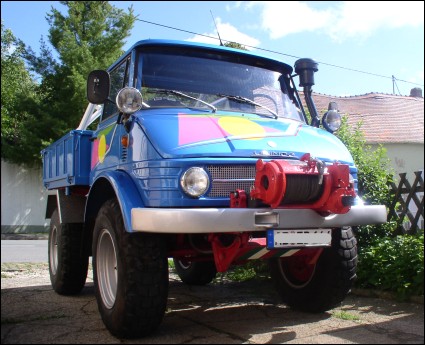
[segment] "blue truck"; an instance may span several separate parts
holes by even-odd
[[[57,193],[48,197],[46,217],[50,219],[49,246],[49,269],[52,286],[57,293],[65,295],[79,294],[85,285],[90,255],[92,259],[95,293],[102,320],[113,335],[126,338],[145,336],[155,331],[161,323],[166,310],[169,278],[168,260],[173,259],[177,274],[188,286],[209,284],[219,272],[225,272],[232,266],[259,259],[268,261],[271,278],[284,303],[295,309],[310,312],[322,312],[337,306],[349,292],[356,274],[357,245],[352,226],[386,222],[386,211],[384,205],[365,205],[357,194],[357,169],[347,148],[332,132],[338,129],[341,119],[334,103],[320,119],[311,96],[318,65],[313,59],[298,59],[293,68],[285,63],[251,52],[227,47],[166,40],[144,40],[138,42],[106,71],[96,70],[90,73],[87,82],[88,106],[79,126],[43,150],[43,182],[46,188]],[[298,93],[293,77],[297,77],[304,93]],[[306,110],[300,96],[305,98]]]

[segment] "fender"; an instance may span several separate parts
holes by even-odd
[[[120,206],[125,228],[127,232],[133,232],[131,221],[131,210],[134,208],[144,208],[143,201],[133,180],[126,172],[119,170],[113,171],[105,171],[100,174],[94,182],[88,196],[86,205],[85,216],[85,220],[86,224],[90,224],[91,221],[94,221],[101,206],[105,201],[113,197],[116,197]]]

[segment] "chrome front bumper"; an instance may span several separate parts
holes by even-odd
[[[273,209],[251,208],[136,208],[131,209],[132,231],[163,233],[217,233],[263,231],[269,229],[291,229],[314,228],[326,228],[348,226],[376,224],[385,223],[387,218],[386,209],[384,205],[356,205],[346,214],[335,214],[325,217],[310,209]]]

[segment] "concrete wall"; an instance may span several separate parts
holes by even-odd
[[[48,192],[42,184],[42,179],[41,170],[37,169],[30,169],[7,163],[2,160],[1,163],[1,233],[16,233],[43,232],[47,231],[50,220],[44,219]]]
[[[424,144],[385,144],[384,146],[387,150],[388,157],[391,161],[391,165],[395,172],[395,177],[398,182],[399,178],[399,173],[407,173],[407,178],[412,184],[415,178],[414,171],[424,171]]]

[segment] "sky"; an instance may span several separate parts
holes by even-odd
[[[240,1],[236,2],[220,1],[110,1],[114,6],[126,10],[131,6],[138,18],[124,47],[125,51],[137,41],[150,38],[194,41],[218,45],[217,32],[212,15],[213,14],[221,39],[240,43],[256,53],[286,62],[292,66],[298,58],[311,58],[319,62],[319,70],[315,75],[314,92],[336,96],[355,96],[373,92],[391,94],[409,95],[412,88],[417,87],[424,88],[424,1]],[[45,16],[53,7],[65,13],[67,8],[56,1],[1,1],[1,17],[5,28],[11,29],[14,35],[38,53],[40,37],[47,41],[49,26]]]

